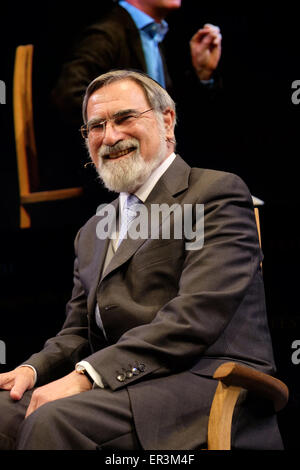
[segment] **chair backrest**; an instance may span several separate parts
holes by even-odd
[[[32,73],[33,51],[33,45],[17,46],[15,58],[13,93],[14,119],[15,137],[18,166],[18,173],[20,196],[25,195],[37,190],[39,186],[37,152],[34,131],[32,96]]]
[[[27,228],[31,227],[32,219],[32,205],[53,201],[61,201],[80,197],[83,193],[83,189],[79,187],[41,191],[39,179],[38,158],[34,129],[32,81],[32,76],[33,54],[34,48],[32,44],[17,47],[15,56],[14,79],[13,101],[14,117],[15,141],[16,145],[20,203],[20,228]]]

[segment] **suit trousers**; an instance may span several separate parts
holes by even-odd
[[[114,392],[96,387],[89,391],[78,394],[44,404],[25,419],[24,418],[30,399],[32,391],[26,392],[21,400],[16,402],[11,399],[7,391],[0,391],[0,407],[1,411],[0,430],[0,450],[7,450],[19,449],[24,450],[98,450],[105,449],[136,450],[141,449],[134,427],[127,388]]]

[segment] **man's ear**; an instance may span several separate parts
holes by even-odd
[[[166,134],[166,138],[169,139],[174,139],[174,128],[175,116],[175,112],[173,109],[169,108],[167,108],[164,112],[163,117],[164,115],[164,122]]]

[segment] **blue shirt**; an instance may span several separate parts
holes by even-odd
[[[165,88],[165,79],[162,61],[158,45],[164,38],[168,30],[168,24],[164,20],[160,23],[156,23],[150,16],[123,0],[121,0],[118,4],[128,11],[139,31],[144,53],[148,75],[159,83]]]

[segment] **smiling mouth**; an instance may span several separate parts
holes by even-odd
[[[104,155],[103,158],[108,160],[111,159],[117,159],[123,157],[136,150],[136,147],[130,147],[130,148],[118,151],[119,152],[113,152],[109,154]]]

